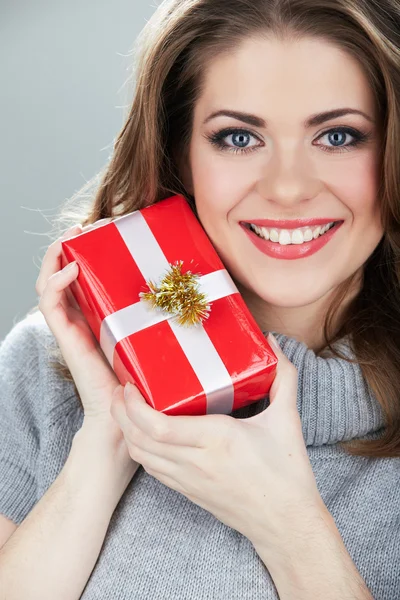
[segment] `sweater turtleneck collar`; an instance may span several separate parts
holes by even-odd
[[[383,412],[379,403],[363,376],[360,366],[338,358],[330,354],[324,357],[318,356],[303,343],[283,334],[272,332],[276,338],[282,351],[298,370],[298,385],[297,406],[301,419],[304,439],[307,446],[319,446],[363,437],[378,431],[384,426]],[[247,418],[264,410],[270,404],[267,397],[259,401],[230,413],[234,418]],[[354,359],[354,355],[346,338],[344,338],[335,344],[340,353],[349,358]],[[266,337],[269,332],[263,332]]]

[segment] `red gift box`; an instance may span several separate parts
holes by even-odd
[[[129,381],[134,382],[149,404],[160,412],[173,415],[227,414],[267,396],[276,372],[277,358],[250,312],[201,225],[183,196],[176,195],[70,238],[62,242],[62,267],[75,259],[79,266],[79,276],[71,283],[70,288],[102,350],[122,385]],[[200,273],[200,290],[207,294],[211,308],[208,318],[194,326],[181,326],[171,314],[152,308],[140,297],[140,293],[148,290],[147,280],[159,281],[169,267],[182,260],[182,272]]]

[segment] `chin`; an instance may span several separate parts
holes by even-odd
[[[298,285],[294,290],[292,287],[284,287],[279,290],[270,288],[268,289],[264,288],[263,289],[253,286],[245,285],[246,289],[270,306],[291,309],[300,308],[305,306],[314,304],[323,298],[333,290],[329,285],[316,291],[315,287],[311,292],[309,287],[305,286],[301,289]],[[245,294],[245,299],[247,299],[247,294]]]

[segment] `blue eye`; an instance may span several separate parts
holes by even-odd
[[[243,154],[255,151],[262,146],[260,144],[249,146],[248,143],[252,138],[262,142],[256,135],[245,129],[239,128],[227,128],[222,130],[214,132],[210,135],[206,137],[212,145],[222,151]],[[352,147],[356,147],[370,139],[371,134],[361,132],[355,129],[348,127],[337,127],[329,130],[320,135],[318,140],[328,135],[328,142],[332,145],[317,144],[323,151],[330,152],[341,152],[350,150]],[[225,143],[225,138],[232,136],[232,143],[237,145],[232,146]],[[351,136],[352,140],[348,143],[344,145],[347,136]]]
[[[349,135],[348,133],[341,131],[337,132],[336,130],[335,132],[331,132],[327,134],[329,142],[333,144],[333,146],[339,146],[341,145],[343,141],[345,141],[347,135]]]
[[[323,150],[329,152],[341,152],[350,150],[353,147],[360,145],[368,140],[371,136],[370,134],[361,132],[352,128],[346,127],[337,127],[322,134],[316,139],[321,139],[326,136],[327,136],[330,146],[316,144]],[[351,136],[352,141],[344,145],[347,136]]]
[[[230,128],[212,133],[210,136],[206,136],[209,141],[220,150],[236,153],[248,153],[254,151],[261,146],[246,146],[246,144],[250,138],[260,139],[259,138],[247,130],[238,128],[234,129]],[[224,139],[230,136],[239,143],[239,146],[232,146],[225,144]]]

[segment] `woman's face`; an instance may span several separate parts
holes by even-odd
[[[204,91],[195,108],[193,130],[185,177],[188,190],[194,195],[199,218],[225,265],[239,284],[270,305],[289,308],[311,305],[318,302],[363,265],[383,236],[377,196],[379,177],[379,134],[373,96],[363,71],[353,58],[329,43],[315,39],[282,42],[274,39],[247,39],[236,52],[215,59],[207,71]],[[325,233],[317,227],[320,220],[324,223],[341,222]],[[246,113],[251,116],[213,115],[222,110]],[[344,111],[341,116],[315,116],[338,110]],[[258,222],[258,231],[250,231],[249,226]],[[365,114],[349,113],[349,108]],[[297,222],[308,218],[312,223]]]

